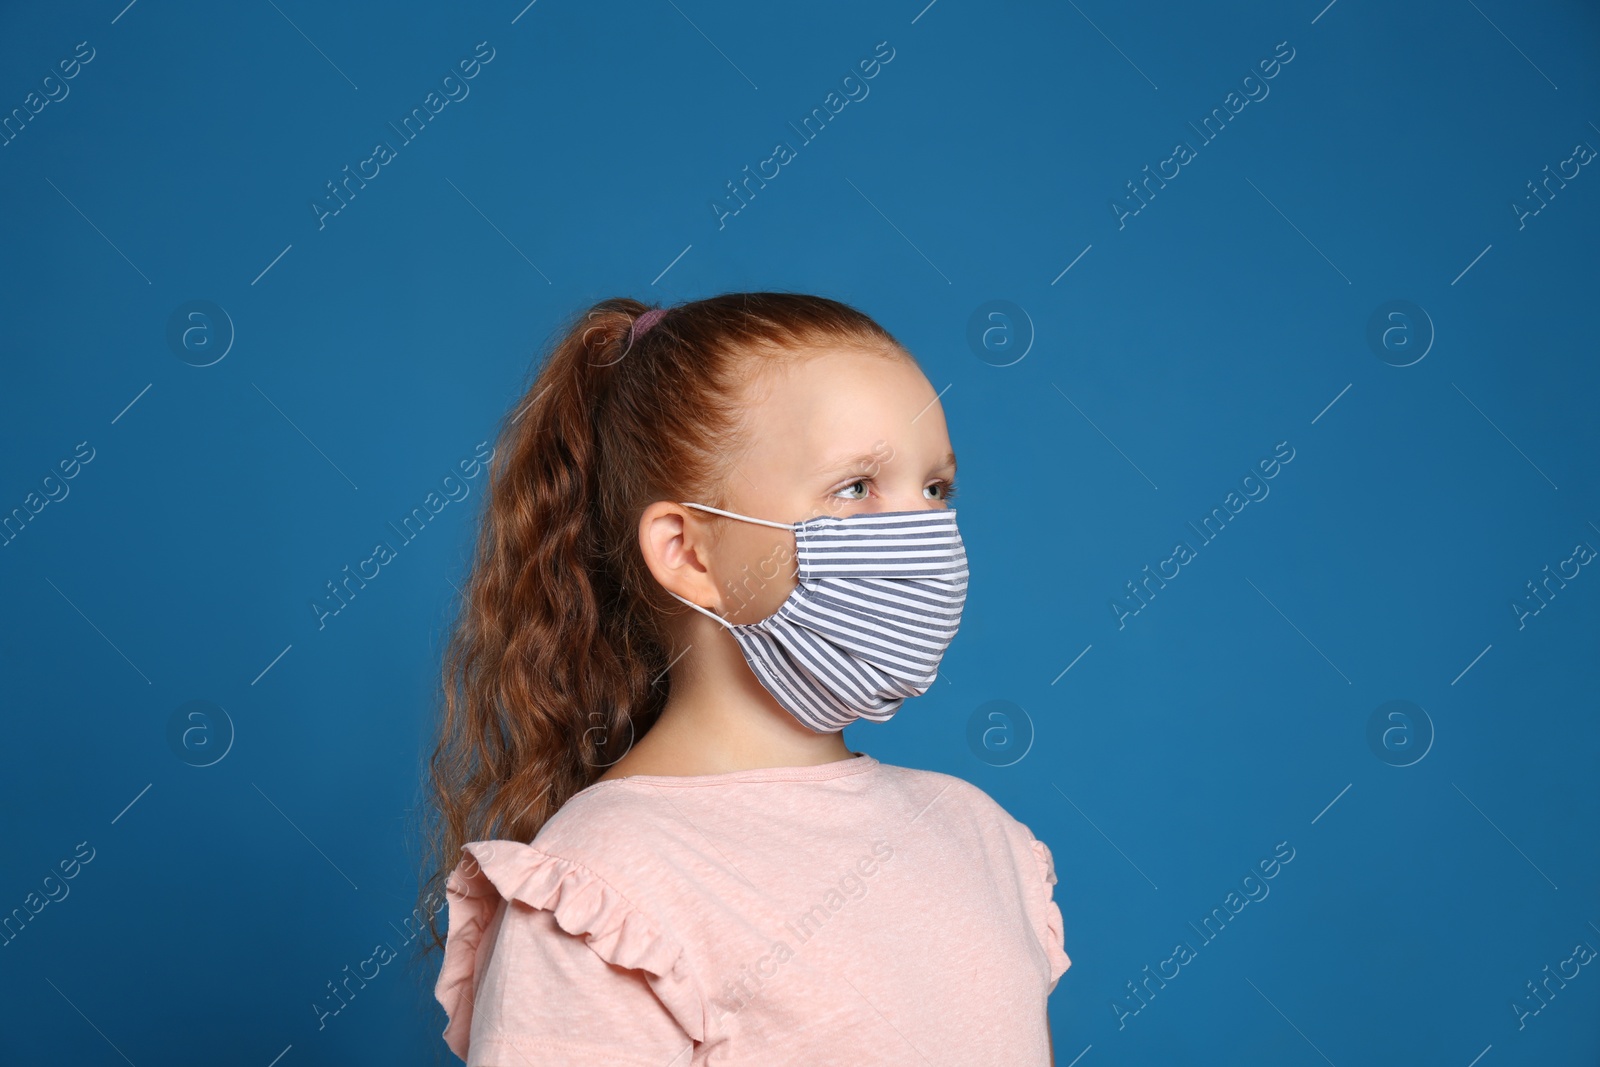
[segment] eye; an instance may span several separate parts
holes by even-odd
[[[931,498],[943,500],[949,502],[957,496],[957,488],[953,480],[945,479],[937,479],[924,489],[939,489],[939,495]]]
[[[865,499],[865,487],[867,483],[867,479],[859,479],[840,489],[836,495],[843,494],[859,486],[862,490],[862,494],[858,496],[854,495],[846,496],[846,499],[851,499],[856,500]]]

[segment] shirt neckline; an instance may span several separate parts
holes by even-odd
[[[608,786],[626,783],[675,787],[698,787],[744,783],[830,780],[864,772],[881,765],[871,754],[859,752],[847,758],[816,765],[758,768],[704,775],[685,776],[663,775],[631,775],[593,782],[573,796]]]

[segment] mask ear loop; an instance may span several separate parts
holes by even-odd
[[[755,518],[696,503],[686,502],[680,502],[681,506],[690,507],[732,518],[792,531],[796,530],[796,524],[777,522]]]
[[[796,532],[795,524],[777,522],[755,518],[692,502],[680,502],[681,506],[694,508],[732,518]],[[669,594],[694,609],[722,624],[725,628],[732,630],[735,625],[713,612],[668,590]]]
[[[732,631],[733,625],[715,613],[667,589],[669,594],[683,603],[722,624],[726,628]]]

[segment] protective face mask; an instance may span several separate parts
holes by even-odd
[[[685,501],[683,506],[794,532],[798,564],[797,585],[773,615],[756,623],[734,624],[677,594],[672,595],[728,628],[753,671],[775,700],[805,726],[818,733],[838,732],[857,718],[883,722],[896,712],[906,697],[921,695],[935,682],[939,662],[958,629],[968,582],[966,555],[952,509],[815,517],[791,524],[750,517]]]

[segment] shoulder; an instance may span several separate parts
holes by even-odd
[[[922,799],[928,806],[929,813],[940,807],[1010,832],[1019,829],[1026,834],[1026,828],[989,794],[979,786],[961,777],[943,772],[884,764],[886,786],[905,792],[909,796]]]
[[[628,852],[654,839],[662,817],[662,804],[642,786],[622,780],[597,783],[570,797],[541,827],[531,843],[536,847],[581,863]]]
[[[887,767],[893,772],[892,787],[902,789],[913,799],[921,798],[918,818],[934,816],[944,832],[951,836],[959,836],[964,832],[980,840],[990,853],[1006,857],[1030,878],[1038,876],[1048,884],[1055,884],[1054,862],[1050,850],[1027,825],[978,785],[957,776],[941,772],[903,767]]]
[[[621,972],[634,972],[689,1039],[702,1040],[703,1003],[680,940],[614,874],[624,866],[594,863],[595,849],[584,847],[584,833],[604,835],[613,811],[603,805],[587,820],[588,804],[564,807],[530,843],[495,839],[468,842],[447,882],[448,932],[435,995],[449,1019],[444,1038],[457,1055],[467,1059],[477,995],[490,986],[504,990],[507,981],[550,985],[593,984],[602,999],[624,996]],[[508,1003],[502,991],[476,1029],[497,1033],[505,1027],[499,1013]],[[514,964],[494,948],[497,943],[514,946]],[[576,951],[580,943],[612,969],[595,969],[589,952]],[[536,1020],[519,1017],[519,1025],[530,1034]],[[501,973],[488,974],[499,958]],[[518,996],[517,1001],[544,999]]]
[[[940,838],[953,843],[969,865],[978,861],[977,856],[985,856],[997,883],[1012,886],[1042,951],[1042,965],[1051,991],[1072,962],[1065,951],[1063,917],[1053,894],[1058,878],[1052,851],[1032,830],[980,787],[956,776],[932,771],[895,768],[899,785],[925,800],[927,817],[937,815]]]

